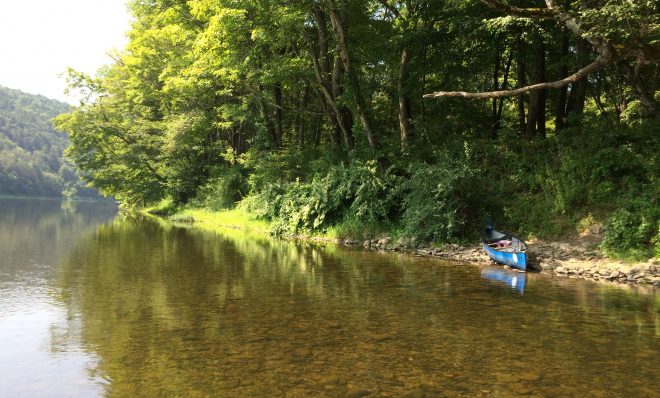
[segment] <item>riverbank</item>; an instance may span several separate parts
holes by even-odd
[[[655,288],[660,288],[660,259],[652,258],[645,262],[627,262],[611,259],[602,254],[598,247],[603,237],[603,227],[596,227],[585,231],[577,236],[563,241],[553,242],[535,239],[528,241],[529,249],[528,253],[530,266],[538,272],[563,277],[586,279],[617,284],[644,285]],[[285,239],[330,243],[352,247],[361,247],[374,251],[397,252],[418,256],[476,264],[489,264],[493,262],[483,251],[480,244],[470,246],[455,244],[431,245],[421,245],[413,239],[394,239],[388,236],[382,236],[364,240],[335,236],[333,232],[321,235],[285,235]],[[264,220],[257,219],[238,209],[214,212],[201,209],[186,209],[169,216],[157,210],[145,209],[140,212],[165,218],[174,223],[190,225],[209,231],[219,232],[224,229],[242,230],[251,233],[266,235],[270,233],[270,223]]]

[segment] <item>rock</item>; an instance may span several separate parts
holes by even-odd
[[[546,262],[541,262],[540,265],[543,270],[552,270],[554,269],[554,265],[552,263]]]
[[[583,275],[585,271],[584,270],[583,268],[579,268],[576,272],[577,275]]]
[[[609,274],[608,278],[613,279],[618,278],[620,274],[621,273],[617,270],[614,271]]]
[[[371,391],[367,390],[359,389],[349,389],[346,394],[346,398],[360,398],[371,395]]]
[[[559,266],[557,268],[556,266],[555,272],[558,274],[562,274],[566,273],[565,269],[563,268],[565,267]]]
[[[631,275],[638,273],[641,270],[639,266],[633,266],[628,270],[628,274]]]
[[[589,227],[589,231],[591,234],[598,235],[602,234],[604,232],[604,228],[602,224],[595,224]]]

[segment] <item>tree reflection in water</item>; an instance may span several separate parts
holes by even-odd
[[[561,287],[552,279],[534,276],[528,279],[524,297],[509,289],[481,281],[479,267],[443,264],[433,260],[372,253],[250,236],[231,230],[218,234],[171,226],[140,217],[125,216],[101,227],[78,243],[60,265],[61,298],[80,321],[82,345],[100,357],[97,372],[108,379],[108,396],[363,396],[398,396],[415,392],[438,396],[516,396],[534,393],[543,396],[605,396],[620,395],[649,396],[660,381],[657,370],[659,297],[637,294],[577,281]]]

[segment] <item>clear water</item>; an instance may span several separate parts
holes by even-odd
[[[484,270],[472,265],[449,264],[434,260],[250,237],[233,230],[221,235],[196,230],[172,227],[151,219],[117,216],[111,206],[0,198],[0,397],[134,396],[231,397],[516,397],[521,396],[660,397],[660,296],[582,281],[521,274],[501,281],[480,276]]]

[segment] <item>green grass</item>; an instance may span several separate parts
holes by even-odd
[[[175,222],[177,218],[189,220],[191,217],[195,226],[207,230],[240,229],[249,232],[258,232],[268,234],[270,230],[270,222],[262,219],[258,219],[252,215],[239,208],[229,210],[213,211],[202,209],[185,209],[172,216]]]

